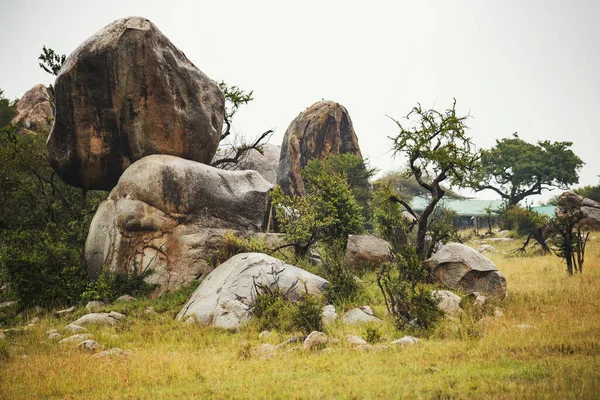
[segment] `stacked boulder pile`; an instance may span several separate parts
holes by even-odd
[[[361,154],[348,112],[338,103],[326,101],[316,103],[300,114],[289,126],[282,146],[267,145],[262,154],[253,150],[230,170],[218,169],[209,165],[217,156],[225,110],[225,98],[217,84],[201,71],[146,18],[132,17],[114,21],[84,42],[69,56],[56,79],[55,88],[56,115],[47,143],[49,163],[64,181],[87,190],[110,190],[109,198],[101,204],[91,224],[85,250],[88,275],[94,279],[106,265],[115,273],[140,274],[150,270],[146,280],[157,285],[156,296],[187,285],[212,270],[224,234],[232,230],[241,235],[251,235],[262,231],[268,220],[267,206],[272,185],[278,181],[290,195],[304,192],[300,171],[311,159],[339,153]]]
[[[108,199],[101,204],[91,224],[85,252],[88,275],[94,278],[106,264],[115,273],[141,273],[146,270],[154,271],[147,279],[158,286],[156,295],[177,289],[190,283],[199,276],[210,271],[219,240],[226,231],[254,232],[261,231],[271,185],[257,171],[225,171],[208,166],[216,154],[220,139],[224,113],[224,97],[217,84],[202,72],[147,19],[135,17],[116,20],[88,39],[71,54],[56,79],[56,117],[47,144],[50,164],[64,181],[87,190],[98,189],[111,191]]]

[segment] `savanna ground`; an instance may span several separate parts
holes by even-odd
[[[345,327],[339,323],[328,328],[327,333],[340,342],[332,345],[334,353],[306,352],[291,345],[269,358],[257,351],[264,342],[276,344],[288,339],[291,334],[280,334],[261,340],[255,327],[232,333],[175,323],[174,318],[192,289],[156,300],[142,299],[132,303],[113,305],[107,308],[128,314],[128,322],[122,326],[90,328],[95,340],[105,346],[132,350],[132,355],[97,359],[71,347],[48,342],[45,333],[49,328],[61,328],[83,313],[83,309],[67,319],[44,317],[36,327],[24,333],[10,335],[4,342],[0,360],[0,399],[74,398],[97,399],[144,398],[581,398],[600,398],[600,239],[589,243],[583,274],[569,277],[560,259],[554,256],[508,257],[501,253],[489,256],[507,277],[509,295],[502,303],[489,305],[503,309],[504,317],[487,316],[477,323],[467,316],[460,321],[445,321],[426,339],[414,346],[361,353],[345,346],[347,334],[366,336],[367,327]],[[384,308],[372,278],[367,277],[367,294],[377,314],[384,315]],[[388,320],[377,329],[383,344],[408,333],[395,331]],[[493,245],[503,252],[518,246],[521,241]],[[155,307],[157,314],[143,314],[149,304]]]

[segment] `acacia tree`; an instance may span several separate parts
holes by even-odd
[[[480,158],[480,153],[474,147],[466,133],[468,128],[465,122],[468,116],[457,116],[456,111],[456,100],[454,100],[452,107],[442,112],[431,109],[423,109],[419,103],[406,117],[408,127],[393,119],[401,130],[393,139],[393,155],[404,154],[408,159],[409,172],[415,179],[430,195],[429,202],[421,214],[417,215],[406,201],[394,196],[390,199],[403,205],[418,221],[417,226],[416,251],[420,259],[424,260],[427,254],[426,239],[429,218],[433,213],[437,204],[447,192],[442,186],[442,182],[446,182],[450,186],[462,187],[466,184],[470,174],[476,166]]]
[[[535,145],[524,141],[515,133],[513,137],[497,140],[495,146],[489,150],[483,152],[478,173],[473,175],[472,187],[477,191],[488,189],[493,190],[506,200],[509,206],[515,205],[528,196],[541,194],[543,190],[548,190],[555,188],[566,190],[570,185],[578,183],[579,178],[578,172],[583,165],[582,161],[570,148],[572,142],[560,142],[540,141]]]

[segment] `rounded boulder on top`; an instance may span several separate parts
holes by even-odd
[[[84,42],[69,56],[56,79],[55,87],[56,103],[56,118],[47,143],[49,161],[60,177],[69,184],[87,189],[109,190],[113,188],[124,170],[135,161],[152,154],[166,154],[204,163],[210,163],[216,152],[220,139],[224,113],[224,97],[217,84],[201,71],[148,20],[140,17],[131,17],[114,21]]]

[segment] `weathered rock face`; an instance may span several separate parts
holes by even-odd
[[[224,97],[217,85],[202,72],[147,19],[135,17],[116,20],[83,43],[70,55],[55,82],[56,104],[56,120],[47,144],[50,163],[62,179],[72,185],[90,189],[110,190],[115,186],[121,174],[129,165],[145,156],[153,154],[167,154],[209,164],[214,156],[220,139],[224,110]]]
[[[263,146],[263,154],[254,149],[245,152],[237,163],[238,164],[226,164],[223,169],[232,170],[254,170],[260,173],[263,178],[273,185],[276,184],[277,178],[277,172],[281,150],[282,147],[268,143]],[[227,149],[220,149],[215,156],[214,161],[233,156]]]
[[[351,153],[362,157],[355,132],[347,110],[339,104],[331,101],[320,101],[309,107],[292,121],[285,134],[282,145],[277,176],[277,182],[287,195],[303,195],[305,190],[300,171],[312,159],[321,159],[329,155]],[[367,187],[368,182],[364,182]]]
[[[570,209],[574,207],[579,208],[585,217],[582,221],[582,225],[586,228],[592,230],[600,230],[600,203],[590,199],[581,196],[575,193],[567,191],[562,194],[561,195],[558,200],[558,205],[554,212],[558,217],[564,213],[564,208]]]
[[[51,129],[54,119],[54,115],[50,101],[51,98],[50,93],[44,85],[38,84],[24,94],[22,98],[16,103],[16,110],[17,114],[11,122],[21,128],[36,132],[42,132],[49,133]]]
[[[354,269],[373,269],[390,260],[390,244],[384,240],[371,235],[349,235],[347,245],[345,256],[345,261],[346,265]]]
[[[254,282],[269,286],[275,281],[274,271],[280,271],[277,276],[279,290],[285,293],[289,290],[288,299],[296,302],[305,292],[305,287],[310,295],[321,295],[329,284],[326,280],[297,267],[287,264],[282,261],[261,253],[242,253],[233,257],[213,270],[202,282],[178,314],[177,319],[184,321],[192,317],[201,325],[206,325],[226,329],[237,329],[251,318],[249,311],[249,306],[256,295]]]
[[[429,259],[425,261],[425,265],[431,270],[434,278],[450,289],[460,289],[470,292],[479,292],[488,294],[501,299],[505,297],[506,293],[506,280],[504,276],[490,260],[475,250],[465,245],[457,243],[450,243],[443,246]]]
[[[156,296],[185,286],[202,274],[212,270],[212,260],[219,251],[223,235],[233,229],[241,233],[260,231],[266,213],[269,190],[273,187],[255,171],[226,171],[203,164],[168,155],[152,155],[139,160],[126,170],[106,201],[101,204],[91,224],[85,251],[88,275],[93,278],[100,273],[103,265],[108,265],[114,273],[125,273],[140,272],[150,268],[153,272],[146,281],[159,285]]]

